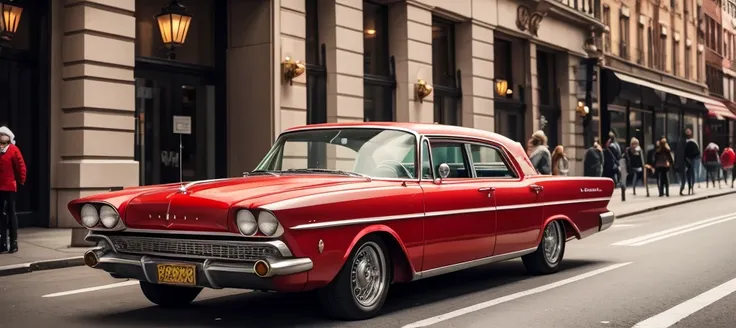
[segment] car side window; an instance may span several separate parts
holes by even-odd
[[[431,166],[429,150],[429,144],[427,140],[423,140],[421,152],[422,152],[422,179],[427,179],[432,180],[433,178],[432,166]]]
[[[517,178],[516,174],[505,159],[500,149],[489,146],[475,144],[471,144],[470,146],[472,157],[473,168],[475,171],[477,178]]]
[[[446,163],[450,168],[450,172],[447,178],[469,178],[471,175],[469,170],[470,168],[467,162],[464,152],[464,145],[460,143],[432,142],[431,146],[432,158],[432,164],[435,172],[439,172],[439,167],[442,163]]]

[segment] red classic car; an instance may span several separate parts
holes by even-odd
[[[85,254],[86,265],[109,272],[113,277],[138,279],[144,296],[159,306],[184,306],[193,301],[203,288],[234,288],[291,292],[317,290],[327,312],[344,319],[365,319],[376,315],[383,305],[391,283],[412,281],[485,264],[521,257],[526,268],[537,275],[557,272],[568,240],[584,238],[612,226],[615,215],[606,209],[614,189],[612,179],[538,175],[521,145],[499,134],[467,128],[432,124],[398,123],[348,123],[301,126],[283,132],[255,170],[241,177],[129,188],[70,201],[68,208],[79,223],[90,230],[86,240],[99,242]]]

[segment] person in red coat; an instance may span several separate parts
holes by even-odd
[[[729,171],[731,175],[731,187],[734,188],[734,182],[736,178],[734,167],[736,160],[736,154],[730,145],[725,148],[720,157],[721,163],[724,173],[724,179],[727,185],[728,183],[727,178]]]
[[[26,178],[26,168],[24,160],[20,150],[15,144],[14,133],[8,128],[3,125],[0,129],[0,205],[4,204],[5,212],[6,215],[0,217],[0,253],[8,252],[13,253],[18,252],[17,235],[18,223],[15,206],[15,198],[17,191],[17,183],[25,184]],[[9,234],[10,244],[9,250],[6,242]]]

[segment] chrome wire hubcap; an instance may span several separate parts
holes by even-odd
[[[356,253],[351,268],[351,287],[354,299],[363,307],[372,307],[377,303],[381,296],[385,287],[386,261],[378,246],[374,242],[370,242],[363,245]]]
[[[562,247],[562,237],[561,225],[556,221],[549,224],[546,228],[544,232],[544,237],[543,244],[544,254],[547,261],[551,264],[557,263]]]

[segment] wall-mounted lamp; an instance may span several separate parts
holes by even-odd
[[[161,12],[157,15],[155,17],[158,23],[160,32],[164,46],[169,49],[169,59],[175,59],[174,48],[184,44],[187,36],[191,21],[193,16],[186,12],[187,8],[180,4],[176,0],[172,0],[166,7],[162,8]]]
[[[294,60],[287,56],[282,62],[282,68],[284,79],[288,81],[289,85],[293,85],[293,79],[294,79],[300,76],[305,72],[306,68],[299,60],[294,61]]]
[[[590,111],[588,106],[585,105],[584,102],[578,100],[576,110],[581,117],[585,117],[589,112]]]
[[[420,77],[415,85],[415,90],[416,96],[420,103],[422,103],[424,98],[425,98],[431,94],[433,90],[433,87],[426,83],[427,82],[422,79]]]
[[[513,94],[513,90],[512,89],[508,87],[508,81],[501,79],[497,79],[495,85],[496,91],[499,96],[504,96]]]
[[[14,2],[11,0],[9,1],[4,1],[0,2],[0,38],[1,38],[10,42],[17,32],[23,9],[23,8],[9,4]]]

